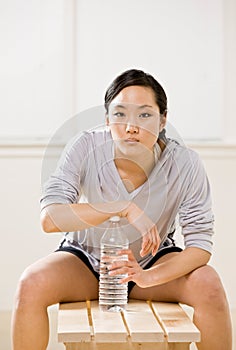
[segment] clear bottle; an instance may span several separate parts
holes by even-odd
[[[108,265],[115,261],[120,260],[128,260],[128,255],[117,255],[117,252],[123,249],[128,249],[129,245],[129,242],[122,229],[120,225],[120,216],[114,216],[109,219],[109,226],[104,233],[101,239],[100,246],[101,250],[100,267],[99,290],[99,303],[101,310],[106,311],[110,311],[117,312],[125,308],[128,298],[128,284],[124,283],[120,284],[119,280],[127,276],[123,274],[122,275],[110,276],[109,274]]]

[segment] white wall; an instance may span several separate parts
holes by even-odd
[[[224,47],[223,32],[223,0],[183,0],[179,1],[173,0],[118,0],[104,0],[100,2],[93,0],[78,0],[77,5],[76,40],[77,38],[76,56],[77,110],[82,110],[102,103],[102,93],[117,74],[127,69],[135,67],[143,69],[156,77],[166,90],[169,100],[169,118],[185,139],[197,138],[202,139],[210,138],[214,139],[221,138],[221,120],[223,105],[223,87],[224,83],[223,66],[223,51]]]
[[[236,137],[235,133],[236,127],[236,120],[235,116],[236,106],[236,100],[235,96],[236,86],[236,25],[236,0],[225,0],[222,7],[223,11],[224,25],[224,64],[223,62],[224,70],[224,87],[223,91],[224,99],[222,115],[222,122],[221,122],[223,133],[223,139],[229,142],[235,142]]]
[[[169,98],[169,118],[178,129],[182,137],[190,139],[222,138],[221,129],[221,120],[224,107],[224,64],[226,49],[224,30],[225,17],[223,0],[157,0],[101,0],[39,0],[7,1],[1,0],[0,7],[1,28],[0,33],[0,55],[1,59],[0,70],[0,91],[1,97],[0,114],[5,119],[1,126],[0,137],[25,137],[34,138],[45,137],[50,138],[58,127],[77,112],[101,104],[106,87],[116,75],[125,69],[132,67],[141,68],[153,74],[163,84]],[[227,12],[233,13],[230,7]]]
[[[0,289],[0,309],[11,309],[13,296],[16,286],[16,282],[25,267],[37,259],[49,253],[55,246],[55,236],[47,236],[41,232],[39,221],[39,199],[41,190],[40,181],[41,166],[44,147],[22,147],[10,145],[9,147],[5,146],[0,146],[0,159],[1,179],[0,184],[1,202],[0,206],[1,210],[1,234],[0,273],[2,277],[2,281]]]
[[[1,120],[0,139],[10,138],[47,138],[51,136],[58,126],[75,113],[74,108],[73,63],[74,27],[73,21],[74,11],[74,0],[43,0],[25,0],[21,1],[15,0],[6,1],[0,0],[0,94],[1,98],[0,111]]]

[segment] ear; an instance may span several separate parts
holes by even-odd
[[[110,130],[109,117],[107,113],[106,112],[105,119],[105,129],[108,133]]]
[[[160,120],[160,132],[165,128],[167,120],[167,114],[165,111],[165,113],[161,115]]]
[[[105,122],[106,126],[109,126],[109,117],[107,113],[105,115]]]

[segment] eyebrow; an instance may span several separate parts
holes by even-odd
[[[148,107],[149,108],[153,108],[153,106],[149,105],[142,105],[137,107],[139,108],[137,109],[142,109]],[[123,105],[119,104],[116,105],[116,104],[113,106],[120,108],[126,109],[127,108]],[[133,105],[132,103],[131,105]]]
[[[126,107],[122,105],[118,104],[114,104],[114,107],[122,108],[125,109]]]
[[[142,105],[137,108],[142,109],[147,107],[150,108],[153,108],[153,106],[149,105]]]

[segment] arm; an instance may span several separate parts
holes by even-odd
[[[154,278],[155,285],[165,283],[177,278],[184,276],[196,269],[202,266],[207,264],[210,258],[211,254],[204,250],[194,247],[190,247],[177,254],[170,259],[156,266],[156,271],[155,266],[150,269],[150,274],[151,278]]]
[[[144,270],[141,268],[130,250],[120,252],[122,253],[126,252],[128,255],[128,261],[124,262],[119,261],[112,264],[109,269],[111,275],[124,274],[128,274],[128,277],[122,280],[121,283],[126,282],[133,281],[139,286],[143,288],[159,285],[166,283],[178,278],[186,275],[196,269],[202,266],[207,264],[210,258],[210,253],[201,249],[192,247],[193,248],[187,248],[169,259],[159,263],[147,270]]]
[[[44,231],[48,233],[57,232],[71,232],[88,228],[92,226],[96,226],[107,220],[111,217],[115,215],[121,216],[121,213],[126,210],[130,203],[125,201],[119,202],[97,203],[90,204],[90,203],[61,204],[53,204],[46,207],[42,210],[41,215],[41,224]]]
[[[63,204],[53,204],[46,207],[41,211],[41,224],[44,231],[48,233],[55,232],[71,232],[85,229],[92,226],[96,226],[107,220],[114,215],[118,215],[122,217],[126,217],[129,223],[130,223],[142,234],[143,238],[140,254],[142,257],[151,252],[154,256],[157,252],[160,244],[160,237],[156,226],[143,211],[135,203],[126,201],[116,201],[118,202],[97,203],[93,204],[89,203]]]

